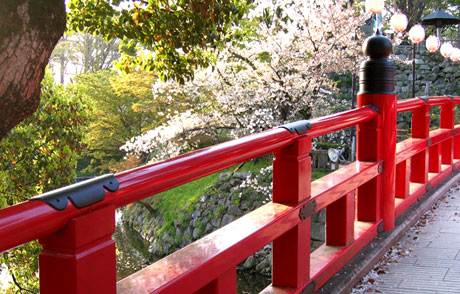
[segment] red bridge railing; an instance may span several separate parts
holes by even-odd
[[[387,78],[366,73],[390,68],[385,60],[389,54],[387,48],[381,53],[367,53],[372,57],[361,69],[361,88],[356,109],[310,120],[298,122],[207,148],[159,163],[142,167],[51,192],[33,200],[0,210],[0,252],[36,239],[44,246],[40,258],[40,291],[45,294],[56,293],[236,293],[236,265],[272,241],[272,284],[261,293],[312,293],[319,288],[383,230],[392,230],[396,218],[428,190],[460,166],[460,125],[454,125],[454,106],[460,104],[460,97],[442,97],[416,98],[398,101]],[[115,246],[111,236],[115,228],[115,209],[144,198],[234,165],[270,153],[274,153],[273,172],[273,201],[245,215],[224,227],[116,283]],[[352,126],[358,126],[357,161],[311,183],[311,139]],[[326,243],[310,254],[310,216],[322,209],[326,209]],[[412,111],[412,137],[396,144],[396,112]],[[432,106],[441,106],[440,128],[430,131],[429,111]]]

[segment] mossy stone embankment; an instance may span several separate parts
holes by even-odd
[[[271,167],[267,167],[258,172],[251,171],[241,172],[224,172],[216,176],[209,185],[197,199],[183,206],[181,210],[174,210],[177,214],[170,224],[165,223],[171,221],[170,216],[165,217],[165,212],[158,208],[163,206],[157,203],[158,199],[153,197],[142,204],[134,204],[127,207],[123,215],[123,222],[138,232],[149,245],[148,250],[151,255],[157,258],[165,256],[199,239],[217,229],[222,227],[236,219],[270,201],[272,181]],[[271,243],[263,248],[240,264],[238,268],[265,274],[271,274]],[[324,242],[324,213],[322,212],[312,217],[312,247],[316,248]],[[146,203],[153,209],[145,209]]]

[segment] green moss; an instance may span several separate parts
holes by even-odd
[[[214,214],[213,213],[213,218],[215,219],[219,219],[221,217],[221,213],[224,208],[222,205],[219,205],[216,210]]]
[[[164,226],[157,229],[157,234],[161,234],[165,231],[170,232],[175,232],[174,225],[174,221],[177,220],[183,222],[185,218],[184,214],[193,212],[194,205],[204,193],[206,189],[213,189],[213,194],[218,193],[217,188],[213,185],[218,181],[219,173],[215,173],[169,190],[158,194],[152,197],[148,200],[152,205],[155,210],[162,214]],[[260,169],[271,165],[272,161],[270,157],[266,156],[247,162],[243,165],[234,166],[223,171],[224,172],[231,172],[235,171],[242,172],[250,172],[257,173]],[[220,207],[219,213],[224,208]]]
[[[202,222],[201,221],[197,221],[196,226],[196,227],[200,229],[200,230],[204,227]]]
[[[240,197],[236,197],[234,201],[233,200],[232,205],[237,206],[238,206],[241,201],[241,198]]]
[[[330,173],[332,171],[328,170],[314,170],[316,171],[312,171],[312,180],[315,180],[320,178]]]

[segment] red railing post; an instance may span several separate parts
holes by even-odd
[[[460,158],[460,133],[457,132],[458,133],[454,133],[454,143],[453,147],[454,151],[453,150],[454,155],[454,159],[459,160]],[[457,131],[453,131],[455,132]]]
[[[326,207],[326,245],[337,246],[348,246],[354,239],[354,229],[355,211],[354,207],[355,201],[355,192],[350,192]]]
[[[40,244],[44,247],[39,257],[40,293],[47,294],[79,294],[102,293],[112,294],[116,293],[116,263],[115,242],[110,238],[115,229],[115,206],[107,206],[71,219],[64,229],[53,234],[40,239]]]
[[[441,171],[440,148],[441,147],[440,144],[436,144],[434,145],[429,147],[429,172],[432,173],[438,173]]]
[[[394,91],[394,64],[387,59],[392,51],[392,43],[386,38],[378,33],[367,39],[363,47],[365,54],[369,56],[368,60],[363,62],[360,68],[360,91],[357,98],[358,106],[372,105],[378,108],[379,114],[377,118],[370,122],[358,126],[357,159],[361,161],[376,161],[383,160],[383,169],[381,174],[375,179],[358,188],[357,219],[363,221],[377,221],[382,217],[385,230],[390,230],[394,228],[395,208],[395,164],[396,142],[396,95]]]
[[[275,153],[275,159],[273,163],[273,202],[281,203],[296,204],[305,200],[311,196],[311,159],[309,153],[311,150],[311,138],[307,137],[301,137],[291,146]],[[310,216],[296,226],[273,241],[272,278],[272,286],[298,288],[309,279],[310,271]]]
[[[425,106],[418,108],[413,111],[412,120],[412,138],[418,138],[425,139],[429,138],[430,118],[429,114],[430,112],[430,107],[426,102]],[[424,184],[428,182],[429,154],[428,147],[426,149],[418,153],[411,158],[411,182]]]
[[[455,115],[454,110],[454,102],[453,100],[449,103],[445,104],[441,106],[441,115],[440,128],[449,129],[454,129],[454,119]],[[453,138],[449,138],[441,143],[441,163],[447,165],[453,165],[453,154],[454,150],[453,145]]]
[[[398,198],[403,198],[403,199],[407,198],[410,194],[410,160],[404,160],[396,165],[396,183],[395,196]]]

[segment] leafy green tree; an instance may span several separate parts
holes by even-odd
[[[14,128],[0,143],[0,209],[9,206],[22,202],[38,194],[70,184],[75,177],[77,158],[83,147],[82,141],[83,135],[82,127],[87,120],[86,109],[79,99],[73,97],[69,99],[62,86],[55,85],[50,74],[47,74],[42,83],[42,99],[37,112]],[[37,242],[32,242],[16,249],[3,253],[0,257],[0,264],[5,264],[9,269],[15,284],[6,293],[23,293],[27,290],[38,293],[38,282],[37,275],[39,246]]]
[[[142,51],[138,56],[125,56],[120,65],[122,69],[129,69],[129,65],[136,64],[140,69],[158,73],[163,80],[172,78],[182,82],[186,79],[192,77],[194,69],[198,66],[208,67],[212,60],[212,56],[206,48],[217,48],[227,41],[225,37],[234,25],[248,10],[252,0],[216,0],[170,1],[130,1],[114,0],[110,1],[88,0],[71,0],[69,4],[70,11],[68,15],[69,27],[74,31],[99,34],[109,40],[116,37],[120,39],[128,39],[137,44]]]
[[[156,76],[143,72],[135,72],[121,75],[113,71],[99,71],[99,72],[83,74],[76,77],[72,91],[77,95],[81,95],[83,101],[91,107],[92,111],[91,118],[86,128],[85,143],[88,145],[84,155],[90,160],[90,165],[83,171],[89,174],[96,174],[108,171],[124,157],[124,153],[119,148],[129,139],[145,130],[156,126],[166,119],[164,115],[168,106],[161,97],[154,97],[152,93],[152,84],[157,80]]]
[[[141,48],[149,50],[154,53],[142,54],[134,58],[128,56],[125,63],[137,63],[141,69],[158,72],[163,79],[174,78],[181,81],[193,75],[193,70],[199,66],[208,65],[212,59],[207,49],[219,47],[226,39],[226,34],[248,10],[251,0],[212,0],[174,1],[152,0],[148,1],[96,0],[71,0],[68,4],[70,11],[66,16],[71,30],[96,34],[104,37],[108,40],[114,38],[127,39]],[[66,22],[65,0],[1,0],[0,5],[0,61],[2,65],[0,72],[0,138],[4,137],[11,128],[30,115],[37,109],[40,98],[40,83],[52,51],[64,31]]]
[[[71,36],[66,35],[61,38],[54,50],[51,56],[50,63],[52,67],[57,69],[60,75],[60,83],[64,84],[64,78],[71,76],[85,72],[94,72],[100,70],[107,70],[113,67],[112,63],[121,57],[118,48],[120,43],[118,39],[114,39],[109,42],[107,42],[101,37],[88,34],[73,34]]]

